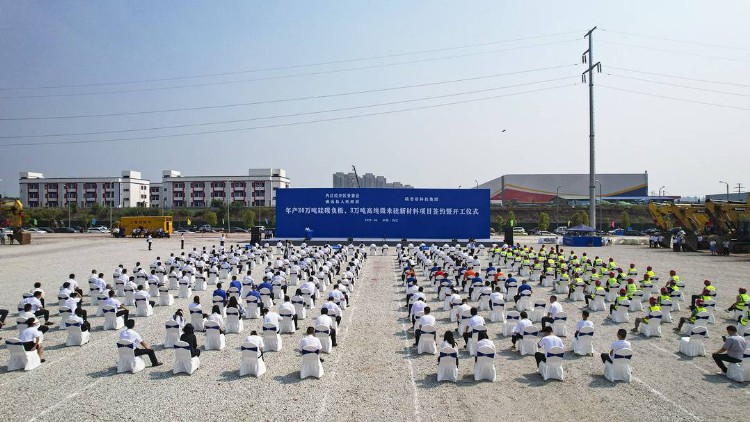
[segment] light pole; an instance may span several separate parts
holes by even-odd
[[[659,188],[659,195],[661,198],[662,194],[662,190],[666,187],[664,186],[663,186]]]
[[[601,180],[594,180],[598,183],[599,189],[599,205],[601,205],[602,199],[602,185],[600,181]],[[603,230],[603,219],[601,215],[600,217],[599,226],[600,231]],[[600,212],[601,214],[601,209]]]
[[[479,187],[478,181],[475,179],[476,188],[478,189]]]
[[[726,201],[729,202],[729,190],[730,188],[728,182],[723,181],[719,181],[719,183],[724,183],[726,186]]]
[[[559,214],[559,190],[564,186],[560,185],[556,187],[556,199],[555,197],[556,204],[556,221],[557,227],[560,227]]]
[[[226,215],[227,219],[227,234],[231,233],[230,225],[229,212],[230,207],[231,203],[231,194],[232,196],[231,184],[230,180],[227,180],[226,184],[227,194],[227,211]]]

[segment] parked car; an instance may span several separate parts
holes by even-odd
[[[175,233],[186,234],[194,233],[196,232],[186,229],[180,229],[173,232]]]
[[[59,228],[55,228],[54,231],[56,233],[75,233],[79,232],[75,229],[71,227],[57,227]]]
[[[557,227],[554,231],[555,234],[560,235],[565,235],[567,232],[567,227],[561,226],[562,227]]]
[[[523,227],[517,226],[515,227],[513,227],[513,233],[516,235],[527,235],[527,233]]]
[[[46,234],[47,232],[43,230],[39,229],[35,227],[29,227],[31,228],[26,228],[22,230],[25,232],[37,234]]]
[[[202,233],[211,232],[213,231],[211,226],[206,224],[201,226],[200,227],[198,231]]]
[[[92,227],[90,228],[85,232],[90,233],[109,233],[109,230],[105,227],[100,226],[98,227]]]
[[[44,231],[48,233],[54,233],[54,229],[53,229],[49,227],[36,227],[39,229]]]
[[[241,232],[246,233],[250,232],[248,230],[241,227],[237,227],[234,226],[230,227],[231,231],[232,232]]]

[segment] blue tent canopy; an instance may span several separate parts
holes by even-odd
[[[570,228],[568,228],[568,232],[593,232],[597,231],[593,228],[588,226],[581,224]]]

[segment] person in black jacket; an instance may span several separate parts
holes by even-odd
[[[191,357],[200,357],[200,350],[198,349],[196,337],[194,333],[194,328],[192,324],[188,323],[183,327],[183,333],[180,338],[180,341],[183,341],[189,344],[190,347]]]

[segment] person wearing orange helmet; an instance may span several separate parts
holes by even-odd
[[[690,324],[695,324],[698,314],[702,312],[707,312],[707,310],[704,306],[704,301],[701,299],[697,299],[694,306],[690,317],[681,317],[679,321],[678,326],[673,329],[678,332],[682,329],[682,326],[687,322],[692,323]]]
[[[604,295],[604,293],[600,293],[605,291],[604,287],[601,286],[601,281],[596,279],[595,284],[595,289],[593,293],[584,297],[586,304],[587,308],[589,305],[590,301],[595,299],[598,293],[600,295]]]
[[[654,312],[661,312],[661,308],[656,298],[652,296],[649,300],[649,306],[644,317],[635,319],[635,326],[631,331],[637,334],[640,323],[647,324],[649,320],[652,316]]]
[[[619,295],[615,300],[610,306],[610,317],[615,310],[617,310],[621,302],[629,300],[628,296],[627,295],[627,291],[625,288],[621,288],[619,292]]]
[[[748,296],[746,288],[740,287],[739,289],[739,293],[736,297],[736,302],[725,311],[730,312],[734,310],[742,311],[746,310],[747,302],[750,302],[750,296]]]

